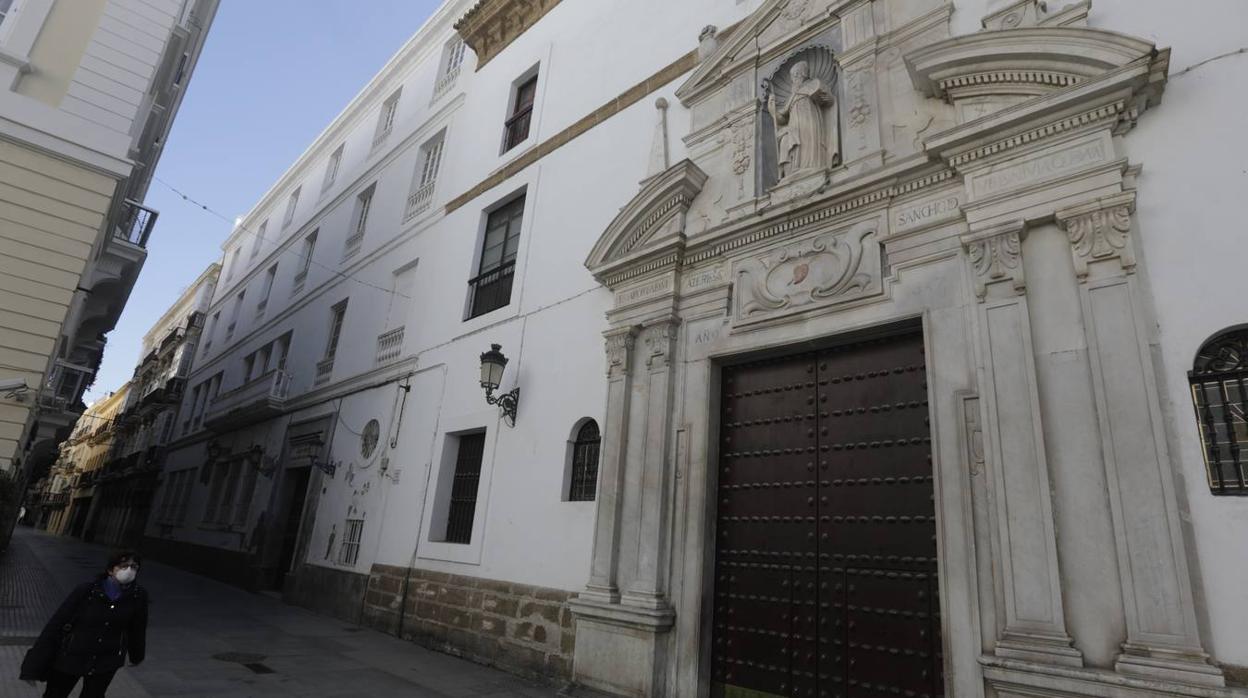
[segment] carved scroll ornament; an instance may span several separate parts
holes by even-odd
[[[739,320],[748,320],[783,313],[813,305],[843,302],[878,292],[882,285],[879,251],[875,228],[869,228],[848,233],[820,235],[744,262],[737,267],[739,295],[737,314]]]
[[[1007,231],[966,241],[968,259],[974,275],[976,294],[980,300],[985,299],[988,285],[1007,279],[1012,280],[1015,292],[1023,292],[1025,285],[1021,256],[1022,251],[1020,230],[1012,229]]]
[[[1124,271],[1133,272],[1136,262],[1129,237],[1130,227],[1130,207],[1126,202],[1116,205],[1080,213],[1069,217],[1059,216],[1059,221],[1067,232],[1071,245],[1076,272],[1080,278],[1087,278],[1089,263],[1118,258]]]

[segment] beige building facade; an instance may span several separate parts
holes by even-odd
[[[216,8],[216,0],[15,0],[0,20],[0,220],[0,382],[11,388],[0,392],[0,469],[21,481],[32,469],[43,470],[56,457],[57,447],[84,408],[81,397],[92,381],[104,348],[104,335],[114,327],[143,263],[157,213],[142,206],[142,200]],[[7,511],[0,518],[6,535],[12,520]]]

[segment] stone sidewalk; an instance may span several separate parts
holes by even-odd
[[[456,658],[423,649],[408,642],[283,604],[276,598],[254,594],[148,560],[139,576],[152,598],[147,659],[140,667],[122,669],[109,692],[110,698],[140,698],[166,696],[229,698],[280,696],[336,697],[383,696],[530,698],[557,696],[556,690]],[[16,680],[21,658],[63,596],[76,584],[91,578],[104,563],[105,548],[18,527],[9,549],[0,555],[0,698],[37,698],[41,693]]]

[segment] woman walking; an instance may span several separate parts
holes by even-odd
[[[33,685],[37,681],[48,682],[42,698],[67,698],[80,679],[84,683],[80,698],[103,698],[110,682],[128,656],[132,665],[137,665],[144,660],[148,607],[147,592],[135,582],[140,562],[139,556],[131,551],[121,551],[109,557],[105,573],[73,590],[48,622],[35,644],[27,653],[22,665],[20,678]]]

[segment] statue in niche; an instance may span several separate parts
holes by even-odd
[[[839,108],[834,92],[836,71],[831,52],[821,47],[812,47],[799,52],[781,65],[772,78],[763,83],[768,113],[772,116],[776,146],[777,179],[782,182],[795,174],[834,167],[840,163],[839,124]]]

